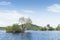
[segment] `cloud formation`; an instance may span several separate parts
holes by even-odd
[[[3,27],[14,24],[14,23],[18,23],[19,22],[19,18],[22,17],[26,17],[26,18],[30,16],[28,15],[24,15],[24,13],[20,13],[19,11],[15,10],[0,10],[0,27],[2,27],[3,25]],[[27,13],[26,11],[25,13]],[[29,11],[28,13],[30,13]],[[24,12],[24,11],[23,10],[23,12]]]
[[[25,13],[34,13],[34,11],[30,10],[21,10]]]
[[[60,4],[54,4],[49,6],[48,6],[47,10],[51,12],[59,12],[60,14]]]
[[[10,2],[2,1],[1,0],[0,5],[10,5],[12,3]]]
[[[0,28],[2,26],[6,26],[11,25],[15,23],[18,23],[19,17],[25,16],[20,13],[17,12],[19,11],[13,10],[2,10],[4,11],[0,11]]]
[[[28,17],[30,16],[24,15],[24,14],[19,12],[15,10],[0,10],[0,27],[2,27],[3,25],[3,27],[14,24],[14,23],[18,23],[19,21],[19,17]],[[33,24],[35,24],[41,26],[39,25],[44,26],[49,23],[53,26],[52,24],[56,24],[60,23],[58,19],[58,21],[52,18],[49,18],[48,21],[45,17],[43,18],[39,17],[35,18],[37,17],[31,17],[30,15],[31,20],[32,19]],[[44,19],[45,19],[45,20],[44,21]]]

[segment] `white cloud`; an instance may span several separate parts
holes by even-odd
[[[50,6],[47,8],[48,11],[53,12],[59,12],[60,14],[60,4],[54,4]]]
[[[52,18],[48,18],[48,19],[44,17],[38,16],[40,17],[36,16],[38,17],[34,17],[37,15],[29,16],[29,14],[27,15],[22,14],[24,13],[19,13],[18,11],[14,10],[0,10],[0,27],[5,26],[11,25],[15,23],[18,23],[19,17],[23,16],[26,17],[30,17],[32,20],[33,24],[40,25],[38,26],[42,25],[40,26],[46,26],[47,24],[51,24],[51,26],[55,26],[60,23],[58,19],[57,17],[57,19],[55,18],[56,19]],[[57,22],[57,20],[58,20],[58,21]]]
[[[39,26],[43,26],[43,27],[47,25],[48,24],[50,24],[50,26],[55,28],[55,26],[56,28],[58,24],[60,24],[60,22],[59,22],[60,18],[59,21],[58,18],[47,18],[43,17],[45,18],[41,17],[37,17],[39,18],[33,18],[32,22],[33,20],[33,24],[35,24]]]
[[[23,13],[24,11],[21,13],[19,11],[16,11],[16,10],[0,10],[0,27],[2,27],[2,26],[8,26],[8,25],[11,25],[15,23],[18,23],[19,17],[26,17],[27,18],[27,17],[31,17],[31,16],[29,16],[29,14],[28,15]],[[29,12],[30,13],[30,12]]]
[[[0,28],[2,26],[6,26],[11,25],[15,23],[18,23],[19,17],[23,16],[26,17],[26,16],[20,13],[19,13],[15,10],[2,10],[4,11],[0,11]]]
[[[34,11],[30,10],[21,10],[25,13],[34,13]]]
[[[12,3],[10,2],[2,1],[1,0],[0,5],[10,5]]]

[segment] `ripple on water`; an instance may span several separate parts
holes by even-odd
[[[10,33],[7,33],[3,31],[0,31],[0,40],[60,40],[60,31],[26,31],[26,33],[21,33],[17,34],[19,33],[14,34]]]

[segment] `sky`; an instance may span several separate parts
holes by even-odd
[[[18,23],[19,22],[19,18],[22,17],[27,17],[31,18],[33,24],[40,26],[47,26],[45,25],[49,24],[53,27],[56,27],[59,23],[60,25],[60,0],[0,0],[0,27],[3,27],[14,24],[14,23]]]

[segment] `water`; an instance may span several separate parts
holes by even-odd
[[[25,33],[21,33],[17,34],[19,33],[14,34],[10,33],[6,33],[5,31],[0,31],[0,40],[60,40],[60,31],[26,31]]]

